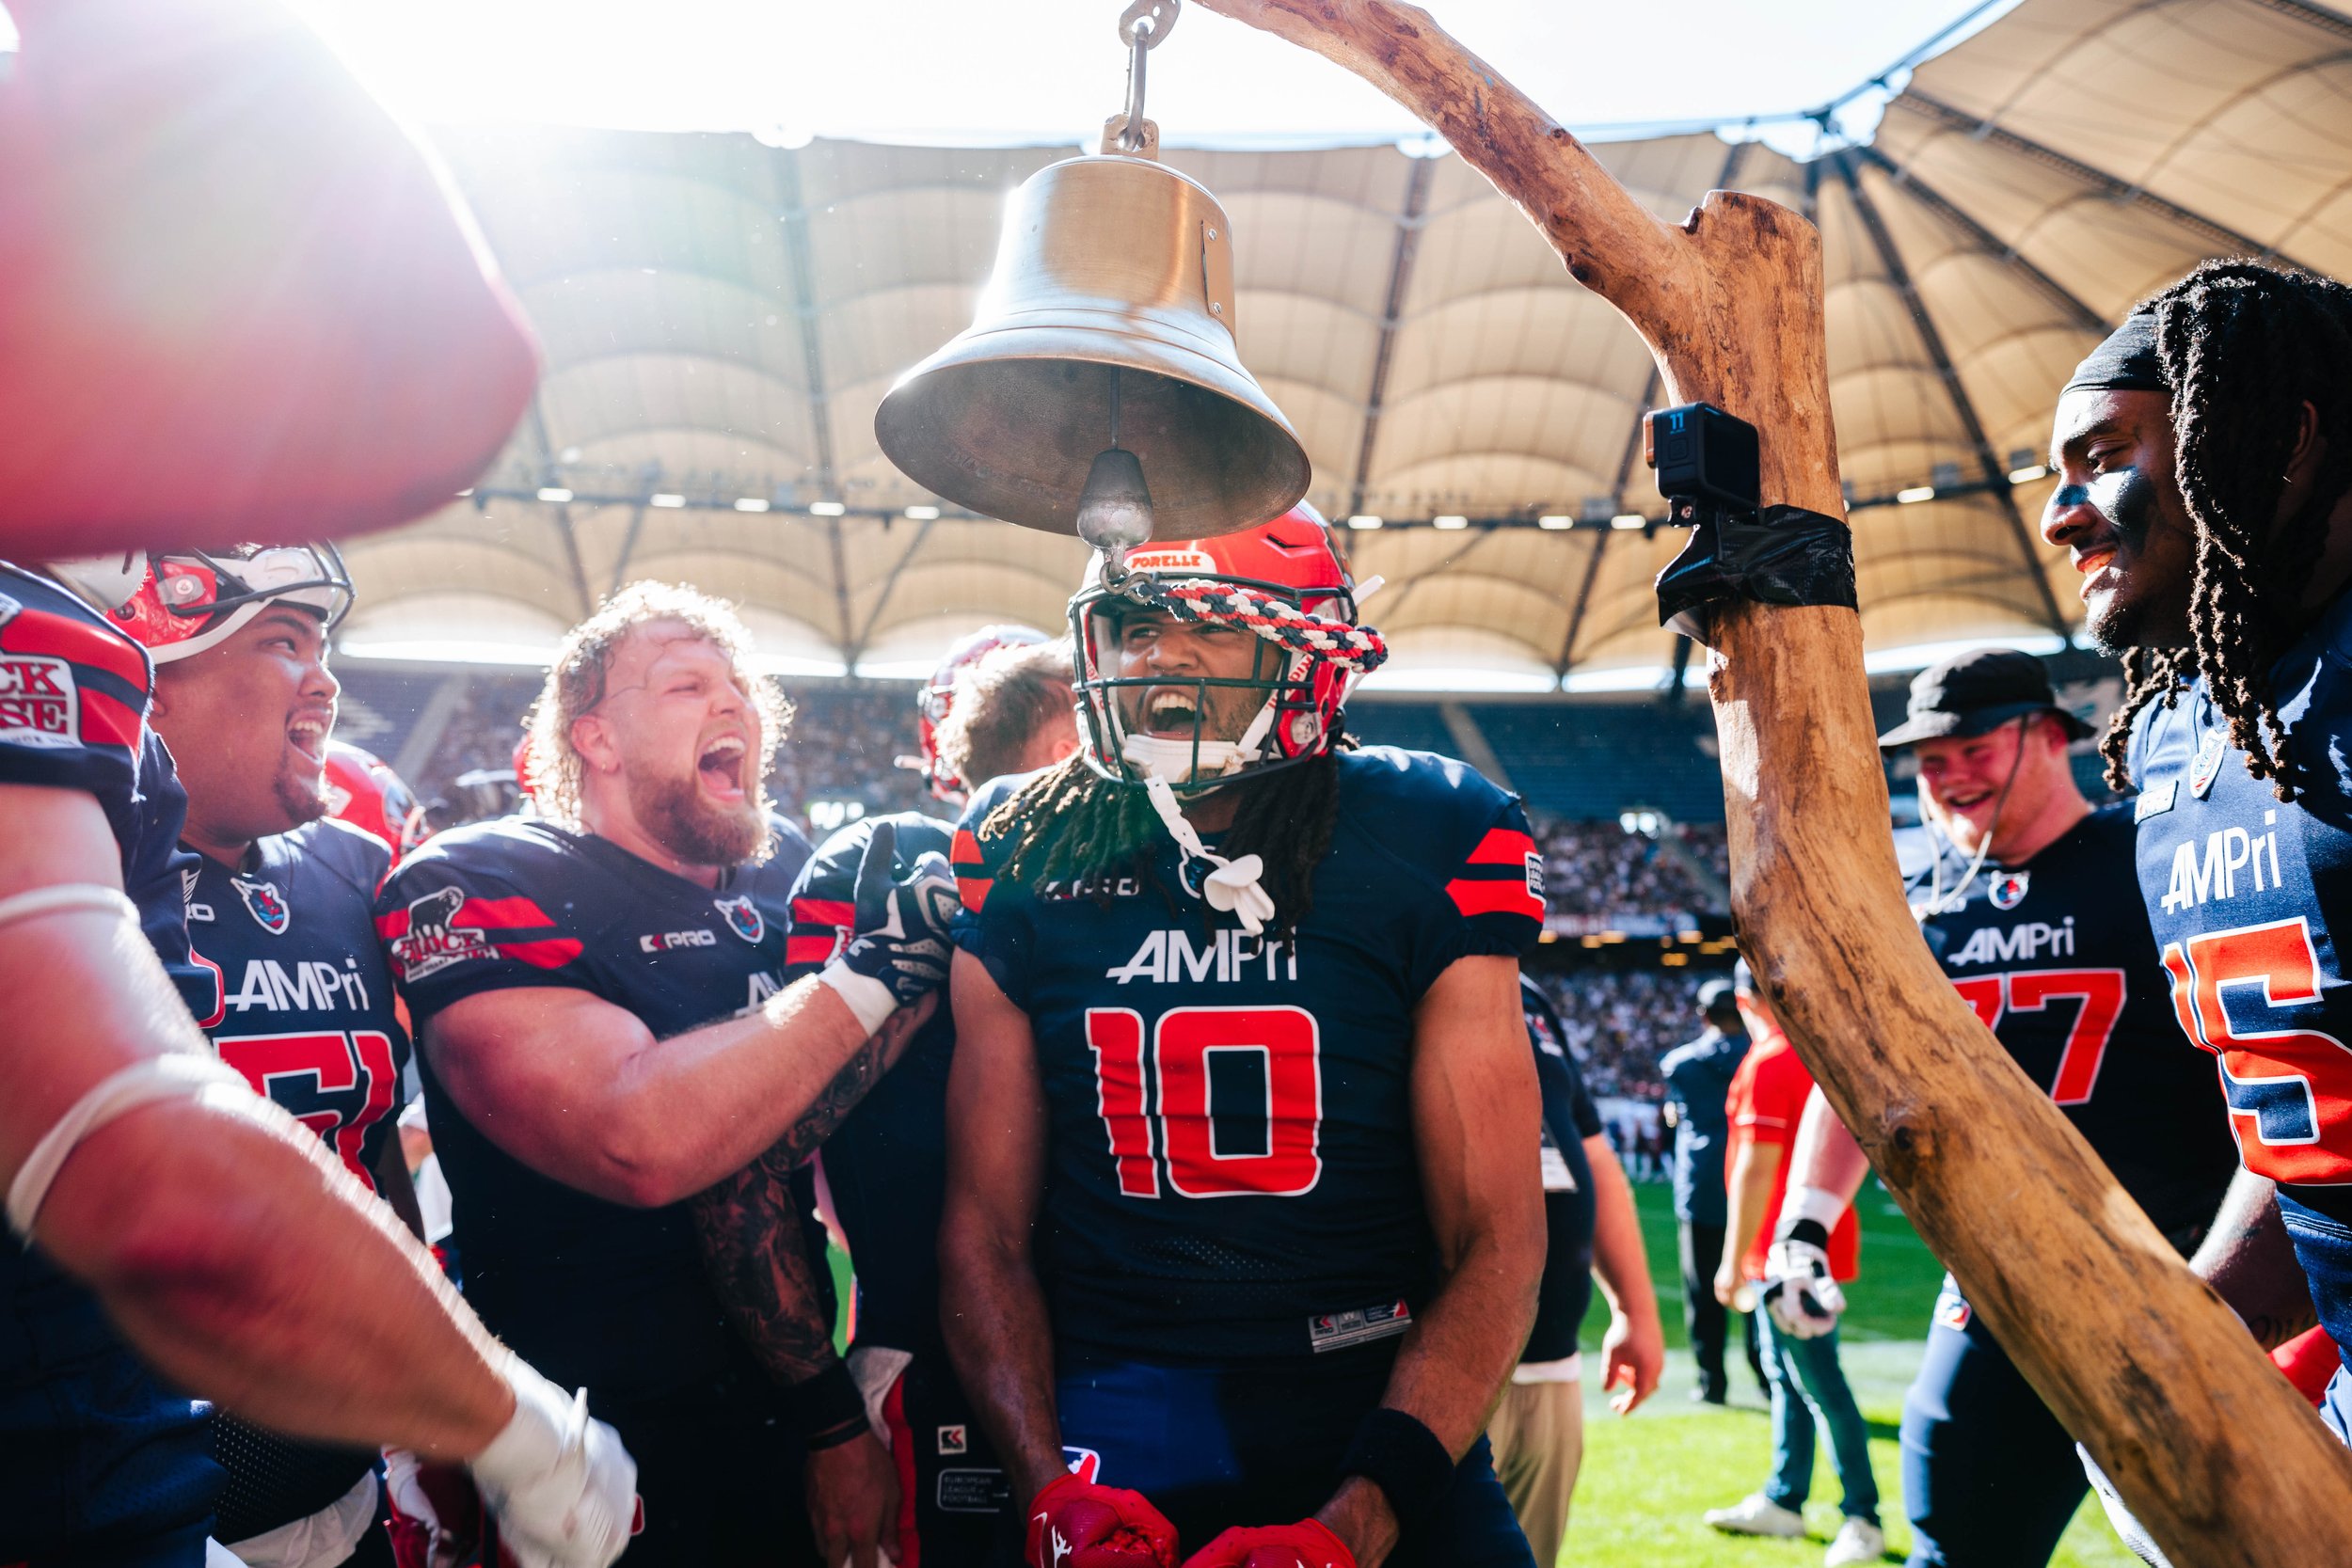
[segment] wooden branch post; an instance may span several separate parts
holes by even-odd
[[[1791,1040],[1916,1227],[2038,1390],[2092,1452],[2179,1568],[2298,1568],[2352,1555],[2352,1455],[2335,1442],[2214,1294],[2194,1277],[2096,1156],[1961,1000],[1920,938],[1902,894],[1863,668],[1860,621],[1851,610],[1743,606],[1717,614],[1709,673],[1726,792],[1733,904],[1743,949]],[[1618,184],[1576,138],[1413,7],[1382,0],[1199,0],[1345,66],[1436,128],[1537,226],[1579,280],[1614,304],[1653,350],[1669,404],[1706,400],[1751,420],[1762,433],[1763,500],[1844,515],[1828,394],[1820,234],[1796,213],[1742,193],[1711,192],[1679,227],[1657,219]]]

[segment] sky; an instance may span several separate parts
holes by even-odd
[[[393,108],[421,123],[549,122],[645,130],[745,130],[787,146],[819,135],[937,142],[1057,142],[1089,136],[1123,103],[1125,52],[1115,33],[1121,0],[290,0]],[[1682,0],[1672,8],[1582,0],[1431,0],[1436,18],[1562,120],[1580,127],[1729,119],[1807,110],[1867,81],[1973,8],[1975,0]],[[1337,66],[1205,9],[1187,3],[1150,65],[1148,112],[1173,145],[1275,145],[1408,137],[1421,129],[1406,112]],[[1972,22],[1980,26],[2008,6],[1996,0]]]

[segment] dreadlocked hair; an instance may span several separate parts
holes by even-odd
[[[2114,784],[2133,716],[2151,700],[2174,701],[2184,681],[2200,673],[2253,778],[2270,778],[2280,800],[2296,798],[2284,730],[2268,688],[2268,673],[2300,629],[2300,609],[2335,506],[2352,480],[2352,287],[2312,274],[2249,261],[2206,261],[2140,307],[2155,313],[2158,356],[2169,388],[2178,489],[2196,533],[2188,649],[2142,651],[2102,750]],[[2314,407],[2325,453],[2302,505],[2273,528],[2306,402]]]
[[[1013,845],[996,874],[1000,879],[1040,884],[1096,878],[1104,887],[1117,876],[1146,871],[1167,833],[1141,787],[1097,774],[1080,752],[1031,779],[983,819],[977,833],[984,841],[1010,837]],[[1328,751],[1310,760],[1230,786],[1240,790],[1237,813],[1216,850],[1233,860],[1256,853],[1263,863],[1261,883],[1277,907],[1269,936],[1286,941],[1311,910],[1313,871],[1327,852],[1336,822],[1339,789],[1337,753],[1357,744],[1335,718]]]
[[[2106,784],[2119,795],[2130,793],[2134,786],[2127,757],[2134,715],[2153,700],[2169,709],[2176,705],[2180,694],[2196,673],[2194,649],[2131,647],[2123,652],[2124,695],[2099,744]]]

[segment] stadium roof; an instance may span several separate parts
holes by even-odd
[[[475,494],[420,524],[350,546],[363,598],[344,639],[355,651],[541,650],[606,589],[638,575],[679,578],[736,599],[785,670],[903,673],[971,626],[1009,618],[1056,626],[1083,561],[1076,544],[989,521],[938,516],[874,446],[872,410],[897,374],[968,324],[1008,190],[1070,148],[938,148],[530,128],[440,133],[458,182],[544,340],[548,362],[533,413]],[[2297,0],[2032,0],[1910,74],[1871,139],[1801,163],[1727,130],[1601,143],[1595,150],[1656,212],[1677,218],[1713,186],[1753,190],[1812,214],[1825,234],[1833,401],[1853,514],[1866,636],[1876,650],[1967,639],[2052,637],[2079,622],[2072,572],[2032,534],[2049,483],[2036,472],[2056,389],[2087,346],[2138,296],[2208,254],[2263,254],[2352,277],[2352,18]],[[1275,151],[1170,150],[1166,158],[1217,192],[1234,221],[1242,356],[1291,418],[1315,464],[1311,499],[1333,517],[1379,516],[1385,526],[1346,535],[1358,573],[1388,579],[1368,613],[1397,647],[1391,684],[1537,689],[1633,678],[1668,661],[1648,584],[1679,542],[1609,522],[1661,508],[1638,456],[1638,416],[1656,397],[1647,354],[1611,308],[1575,284],[1526,220],[1459,160],[1385,145]]]

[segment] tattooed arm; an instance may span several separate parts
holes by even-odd
[[[791,1177],[895,1061],[931,1009],[927,1006],[902,1009],[854,1054],[780,1139],[749,1165],[696,1196],[691,1207],[706,1267],[733,1325],[772,1378],[793,1393],[795,1412],[809,1448],[806,1487],[811,1521],[825,1563],[868,1568],[882,1552],[896,1560],[898,1487],[889,1455],[866,1425],[863,1402],[834,1350],[832,1325],[806,1246]]]
[[[2264,1349],[2273,1349],[2313,1325],[2317,1321],[2305,1276],[2280,1215],[2273,1182],[2241,1168],[2235,1175],[2205,1239],[2191,1260],[2191,1271],[2207,1282],[2240,1317]]]

